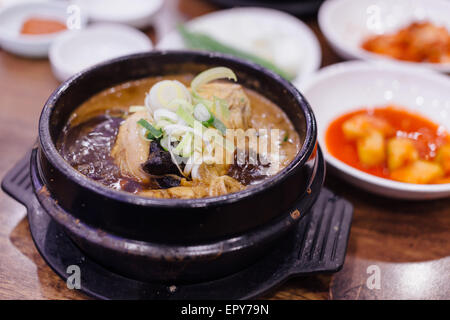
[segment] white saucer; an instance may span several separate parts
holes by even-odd
[[[63,81],[86,68],[113,58],[130,54],[152,50],[153,46],[151,40],[143,33],[135,29],[125,25],[113,24],[96,24],[76,32],[67,33],[57,38],[50,48],[49,57],[54,74],[58,80]]]
[[[74,0],[73,4],[80,6],[82,12],[88,15],[90,21],[97,23],[117,23],[126,24],[133,27],[139,28],[143,28],[148,26],[152,23],[155,16],[161,8],[164,2],[163,0],[94,0]]]
[[[330,44],[339,55],[346,59],[381,60],[392,63],[426,68],[446,73],[450,73],[450,64],[407,62],[369,52],[360,47],[362,42],[370,35],[394,32],[400,28],[408,25],[412,22],[421,20],[428,21],[440,26],[446,26],[450,32],[450,1],[444,0],[328,0],[323,3],[319,10],[318,19],[321,30]]]
[[[430,185],[412,184],[398,182],[382,178],[363,172],[348,165],[335,158],[328,152],[325,141],[326,130],[332,121],[345,113],[365,107],[378,106],[384,106],[390,104],[401,106],[407,109],[420,114],[443,126],[446,130],[450,132],[450,79],[446,76],[424,69],[420,69],[382,63],[370,63],[359,61],[353,61],[333,65],[319,70],[303,87],[303,92],[314,111],[318,126],[318,139],[323,151],[327,162],[340,176],[359,187],[371,192],[394,198],[413,199],[433,199],[450,197],[450,183]]]
[[[275,64],[289,66],[297,66],[294,71],[297,75],[292,83],[299,83],[319,68],[321,63],[321,51],[319,43],[313,32],[300,20],[286,13],[271,9],[244,7],[217,11],[186,22],[186,27],[191,30],[208,34],[220,41],[242,50],[250,52],[265,57],[260,53],[255,52],[254,46],[259,45],[261,53],[273,54],[275,58]],[[187,49],[178,31],[174,30],[162,38],[157,44],[157,49]],[[269,53],[263,39],[263,35],[271,34],[279,40],[282,46]],[[298,56],[300,63],[295,63]]]
[[[63,31],[49,34],[37,35],[24,35],[19,33],[25,20],[30,17],[42,17],[54,19],[66,23],[69,16],[67,12],[67,4],[54,2],[32,1],[25,1],[15,4],[7,5],[0,10],[0,44],[3,49],[12,53],[23,56],[37,58],[46,57],[51,44],[56,38],[62,34],[72,32],[70,31]],[[80,24],[81,29],[86,24],[86,20],[81,17]]]

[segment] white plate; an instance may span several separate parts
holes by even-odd
[[[152,42],[145,34],[135,29],[125,25],[113,24],[95,24],[82,30],[65,34],[57,38],[50,48],[49,57],[54,75],[58,80],[63,81],[86,68],[110,59],[130,54],[152,50]]]
[[[322,69],[303,86],[303,91],[314,111],[318,125],[318,139],[324,151],[325,157],[329,165],[345,179],[359,187],[375,193],[395,198],[414,199],[430,199],[450,197],[450,184],[423,185],[398,182],[374,176],[354,168],[333,157],[327,150],[325,142],[325,132],[331,122],[338,117],[350,111],[360,109],[364,107],[383,106],[390,104],[401,106],[418,113],[445,127],[446,131],[450,131],[450,79],[446,76],[424,69],[418,69],[401,66],[388,65],[381,63],[370,63],[359,61],[353,61],[333,65]]]
[[[189,21],[185,24],[189,30],[205,33],[224,43],[243,50],[268,58],[273,57],[276,64],[292,70],[298,76],[292,81],[298,84],[321,66],[321,51],[320,46],[313,32],[300,20],[288,14],[276,10],[261,8],[234,8],[214,12]],[[178,32],[174,30],[162,38],[157,45],[157,49],[186,49],[181,37]],[[276,49],[272,50],[264,38],[269,34],[273,36],[274,42],[278,42]],[[255,45],[259,48],[256,53]]]
[[[328,0],[321,5],[318,16],[320,28],[330,44],[340,56],[346,59],[383,60],[399,64],[424,67],[442,72],[450,72],[450,64],[421,63],[401,61],[389,57],[368,52],[360,47],[361,43],[370,35],[394,32],[400,28],[408,25],[414,21],[427,20],[437,25],[446,26],[450,31],[450,1],[442,0]]]
[[[35,35],[21,35],[20,31],[25,20],[32,17],[48,18],[58,20],[65,24],[69,16],[67,9],[67,5],[62,3],[33,1],[28,1],[6,6],[0,10],[0,44],[4,50],[8,51],[15,54],[28,57],[46,57],[51,43],[60,35],[64,33],[68,33],[71,31],[63,31],[51,34]],[[81,18],[80,23],[80,27],[85,26],[86,20]]]
[[[72,3],[81,7],[81,11],[86,13],[88,16],[90,21],[102,23],[117,23],[126,24],[138,28],[143,28],[148,26],[152,23],[155,16],[159,11],[163,4],[163,0],[82,0],[76,0]]]

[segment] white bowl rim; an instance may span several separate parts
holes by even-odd
[[[129,34],[133,34],[133,38],[142,40],[141,45],[148,47],[142,50],[153,50],[153,44],[150,38],[147,37],[144,33],[137,29],[124,24],[105,22],[100,23],[96,23],[92,24],[87,28],[66,33],[58,37],[57,41],[53,42],[49,50],[49,59],[51,64],[53,68],[57,69],[59,74],[63,74],[66,78],[79,72],[74,72],[70,67],[71,63],[61,57],[60,51],[62,46],[66,45],[69,41],[70,42],[73,38],[81,36],[79,35],[86,32],[90,32],[96,29],[102,29],[106,28],[111,29],[115,29]]]
[[[96,10],[87,9],[89,18],[92,22],[99,23],[116,23],[127,24],[132,23],[138,20],[149,18],[154,15],[157,14],[164,4],[164,0],[150,0],[159,2],[153,7],[151,7],[151,11],[147,6],[146,10],[141,10],[139,13],[132,17],[119,17],[112,19],[110,19],[102,14],[102,13]],[[85,5],[78,1],[73,2],[81,7]]]
[[[431,69],[437,71],[445,73],[450,73],[450,63],[439,63],[417,62],[399,60],[395,58],[366,51],[360,48],[357,49],[351,48],[341,43],[336,37],[334,30],[328,21],[327,16],[331,10],[345,1],[350,2],[359,0],[325,0],[320,7],[318,13],[317,18],[320,29],[329,43],[335,48],[349,56],[355,59],[359,59],[377,61],[382,61],[396,65],[402,65],[427,69]],[[450,13],[450,2],[443,0],[426,0],[429,1],[434,1],[448,7]]]
[[[3,28],[0,27],[0,40],[2,39],[8,41],[24,44],[39,44],[53,41],[56,38],[72,30],[61,30],[63,31],[47,34],[27,35],[25,34],[11,35],[3,31]],[[67,4],[68,3],[64,3],[52,1],[45,1],[29,0],[13,4],[0,8],[0,17],[5,14],[9,14],[9,11],[13,10],[17,10],[21,8],[21,7],[25,8],[31,5],[38,7],[45,7],[49,8],[60,9],[66,12]],[[84,28],[87,23],[86,17],[82,16],[81,21],[81,28]]]
[[[302,91],[305,92],[317,84],[325,79],[349,72],[359,72],[378,71],[382,70],[386,72],[399,72],[418,77],[423,77],[430,81],[440,82],[449,86],[450,93],[450,80],[447,76],[428,70],[422,69],[419,76],[416,69],[401,65],[394,65],[381,62],[373,62],[371,63],[363,61],[348,61],[331,65],[321,69],[303,85]],[[345,163],[331,155],[325,146],[323,146],[323,152],[326,160],[330,165],[343,173],[381,188],[390,190],[432,194],[433,193],[441,193],[450,192],[450,183],[436,184],[413,184],[400,182],[375,176],[357,169]]]
[[[288,13],[274,9],[262,7],[236,7],[214,11],[185,22],[188,27],[190,23],[194,23],[202,19],[208,19],[212,18],[216,15],[229,14],[237,11],[242,12],[248,12],[252,13],[257,12],[262,12],[268,14],[275,14],[296,24],[303,32],[308,39],[310,47],[308,49],[311,53],[311,60],[307,67],[301,68],[297,75],[291,82],[295,84],[302,83],[306,77],[312,74],[320,68],[322,61],[322,52],[320,43],[317,37],[310,27],[301,20]],[[161,48],[161,44],[164,44],[166,38],[171,36],[178,31],[175,29],[162,36],[156,44],[156,49],[166,49],[163,47]],[[302,69],[307,70],[302,73]]]

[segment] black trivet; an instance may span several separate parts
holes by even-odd
[[[86,256],[45,212],[34,195],[29,175],[30,154],[28,154],[7,173],[2,182],[2,187],[5,192],[27,207],[29,223],[32,237],[39,252],[54,271],[64,279],[71,275],[66,272],[69,265],[79,265],[81,272],[81,291],[96,298],[105,299],[245,299],[254,298],[272,289],[291,277],[322,272],[337,272],[343,267],[353,212],[352,204],[336,196],[327,189],[323,189],[311,212],[305,215],[300,222],[296,231],[280,243],[277,248],[249,267],[232,275],[217,280],[195,284],[175,285],[143,282],[130,279],[109,271]]]

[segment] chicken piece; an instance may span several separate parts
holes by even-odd
[[[443,177],[444,173],[440,165],[436,163],[429,161],[421,160],[417,160],[409,165],[405,167],[400,168],[391,172],[391,178],[395,180],[408,183],[423,184],[427,184],[437,180]]]
[[[410,139],[405,138],[401,138],[395,137],[397,138],[392,138],[388,140],[387,145],[387,157],[388,167],[390,171],[395,170],[401,167],[418,159],[418,152],[415,147],[413,143]]]
[[[357,144],[357,150],[359,159],[361,163],[365,166],[370,167],[382,164],[385,159],[385,141],[383,135],[378,131],[371,131],[368,135],[362,138],[358,139]]]
[[[111,151],[111,155],[118,166],[122,175],[129,177],[143,183],[149,182],[149,176],[142,168],[142,164],[147,161],[149,156],[150,142],[144,139],[142,135],[142,127],[137,122],[142,119],[152,122],[151,118],[146,111],[139,111],[128,117],[120,126],[114,147]]]
[[[202,86],[198,91],[199,95],[209,100],[214,100],[214,97],[225,100],[228,104],[229,113],[228,117],[221,113],[220,106],[216,106],[216,110],[215,114],[225,125],[228,129],[247,129],[249,126],[251,114],[251,109],[250,102],[241,85],[221,82],[214,82]]]
[[[449,143],[440,147],[437,153],[436,160],[441,166],[446,174],[450,174],[450,143]]]
[[[393,134],[393,130],[391,126],[385,121],[381,119],[376,117],[362,114],[354,116],[348,120],[343,123],[342,128],[344,134],[346,138],[350,140],[354,140],[365,137],[375,130],[380,132],[384,136],[389,136]]]
[[[206,182],[204,181],[188,181],[182,178],[180,186],[172,187],[167,189],[147,190],[140,193],[141,196],[160,198],[180,198],[187,199],[209,197],[218,196],[240,191],[241,190],[245,189],[245,187],[233,178],[226,175],[221,176],[217,176]]]

